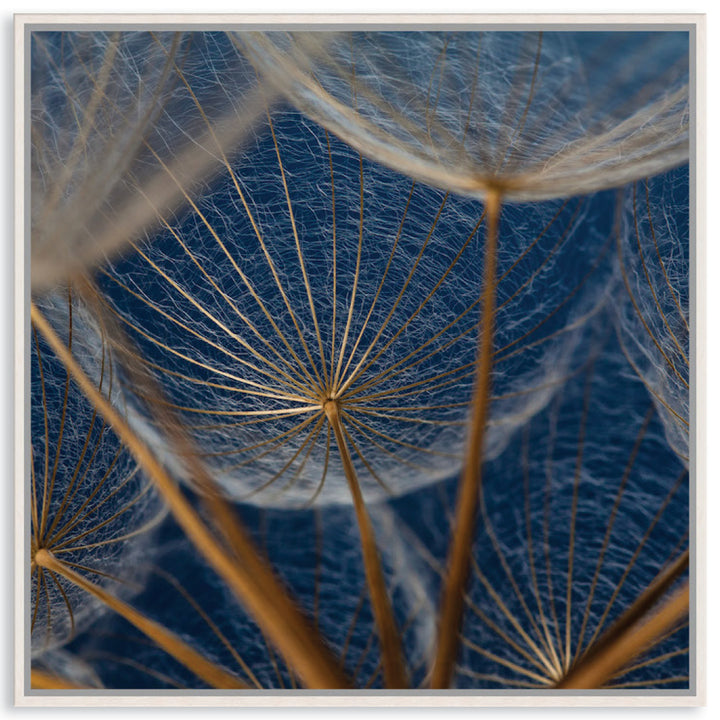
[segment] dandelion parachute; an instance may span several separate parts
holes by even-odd
[[[624,350],[631,365],[642,379],[654,399],[665,424],[669,444],[685,462],[689,464],[690,392],[690,352],[689,217],[687,213],[687,170],[681,169],[658,177],[636,182],[627,189],[617,247],[628,299],[617,308]]]
[[[505,200],[538,200],[592,192],[656,173],[687,161],[689,124],[688,73],[688,34],[681,32],[485,32],[358,32],[337,34],[326,47],[318,49],[318,34],[298,32],[238,33],[235,39],[266,78],[304,112],[367,155],[406,174],[442,188],[482,197],[492,188],[501,188]]]
[[[86,592],[37,560],[39,552],[49,553],[93,582],[112,587],[114,592],[127,597],[142,587],[142,573],[136,572],[137,557],[146,553],[150,532],[165,515],[164,505],[129,453],[70,378],[67,371],[37,330],[33,330],[32,362],[32,383],[31,545],[32,608],[31,613],[32,652],[37,656],[60,646],[96,618],[105,606]],[[46,298],[43,309],[53,320],[67,346],[82,356],[100,392],[120,403],[112,358],[95,323],[69,293],[64,297],[57,295]]]
[[[220,166],[214,146],[235,147],[272,101],[272,91],[259,88],[254,71],[238,52],[222,42],[223,33],[58,31],[32,32],[31,116],[32,120],[31,170],[32,194],[32,284],[35,292],[46,292],[123,251],[127,241],[158,225],[158,212],[169,212],[184,202],[172,178],[181,178],[189,186],[214,174]],[[191,90],[180,81],[178,66],[189,76],[201,77],[210,72],[211,81],[198,81]],[[191,99],[196,96],[203,100],[203,114],[199,115]],[[226,73],[222,85],[212,81],[213,71]],[[204,124],[212,121],[212,133]]]
[[[547,687],[562,682],[587,656],[620,617],[666,569],[676,563],[681,579],[683,553],[688,549],[688,477],[686,469],[669,452],[654,408],[639,383],[621,379],[624,358],[611,341],[600,358],[568,385],[542,418],[533,419],[518,438],[520,467],[511,471],[512,481],[497,463],[489,468],[469,594],[468,622],[459,666],[461,685],[496,687]],[[603,684],[610,688],[685,687],[689,676],[687,624],[683,619],[669,627],[613,671]],[[505,510],[503,499],[510,486],[523,498],[511,511]]]
[[[591,355],[582,372],[565,384],[553,401],[518,433],[502,456],[487,463],[466,603],[466,615],[454,681],[458,688],[538,689],[555,687],[588,656],[623,614],[663,572],[675,565],[674,587],[687,575],[683,558],[688,546],[688,472],[666,444],[662,423],[642,383],[625,371],[625,358],[615,336],[606,332],[606,344]],[[688,623],[682,619],[667,628],[604,680],[607,688],[684,688],[688,680]],[[437,576],[427,591],[431,597],[442,575],[447,540],[441,529],[452,522],[448,500],[454,490],[453,483],[422,491],[400,515],[408,533],[414,533],[416,553]]]
[[[477,342],[478,280],[483,262],[485,222],[482,204],[425,187],[367,160],[294,113],[275,113],[269,127],[186,214],[164,218],[164,230],[100,274],[102,285],[124,327],[141,346],[146,367],[157,373],[217,481],[232,498],[277,506],[350,501],[347,483],[322,406],[330,398],[339,402],[366,501],[396,495],[457,472],[461,462]],[[584,320],[600,308],[612,286],[612,249],[608,223],[588,223],[599,211],[593,198],[510,208],[501,225],[493,407],[487,439],[487,455],[498,455],[513,430],[544,405],[573,368],[573,351],[583,336]],[[550,280],[565,262],[577,273],[570,289]],[[531,293],[540,282],[545,288],[540,303]]]

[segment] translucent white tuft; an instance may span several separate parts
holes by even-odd
[[[630,186],[626,191],[621,233],[617,243],[626,292],[626,302],[617,306],[623,347],[629,361],[652,395],[665,425],[668,442],[685,464],[689,463],[690,344],[689,285],[689,218],[687,208],[687,170],[683,169]]]
[[[263,113],[273,91],[258,87],[254,71],[223,33],[100,31],[65,32],[36,31],[31,34],[31,83],[32,281],[34,292],[47,292],[127,248],[127,243],[158,224],[158,215],[173,210],[184,203],[183,189],[208,179],[221,166],[221,152],[231,152]],[[214,80],[218,73],[224,74],[221,84]]]
[[[323,406],[328,399],[338,403],[348,444],[367,503],[400,494],[457,473],[465,447],[465,424],[475,368],[485,234],[484,207],[476,201],[438,192],[369,161],[295,113],[277,113],[267,128],[187,214],[164,218],[164,230],[136,247],[135,254],[102,270],[101,282],[116,314],[138,346],[146,367],[161,379],[166,399],[140,398],[137,387],[126,388],[142,409],[134,417],[142,437],[162,438],[151,426],[152,407],[161,401],[182,419],[215,480],[231,498],[266,505],[351,502],[343,467]],[[506,208],[500,225],[493,389],[487,455],[496,456],[516,428],[540,409],[577,365],[573,352],[584,335],[585,324],[611,292],[612,254],[600,200],[582,199]],[[182,475],[182,462],[162,443],[155,449]]]
[[[614,187],[686,162],[688,155],[688,93],[689,41],[687,32],[526,32],[372,32],[338,33],[321,49],[318,33],[236,33],[236,41],[263,72],[264,77],[301,110],[374,159],[431,185],[482,198],[490,187],[501,188],[506,199],[523,201],[562,197]]]

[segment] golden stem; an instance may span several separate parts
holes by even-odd
[[[31,689],[36,690],[80,690],[89,689],[84,686],[76,684],[59,676],[36,669],[31,669]]]
[[[448,558],[438,626],[437,652],[430,680],[431,689],[441,689],[450,687],[459,644],[463,613],[463,600],[469,572],[481,483],[484,437],[489,412],[490,382],[494,313],[495,309],[498,224],[501,204],[501,191],[490,190],[486,202],[487,232],[485,253],[484,282],[475,382],[465,463],[459,486],[455,516],[455,527]]]
[[[633,626],[613,642],[604,647],[604,652],[598,656],[594,656],[570,672],[563,681],[555,687],[562,689],[584,689],[599,688],[616,674],[618,670],[640,654],[660,635],[666,632],[689,613],[689,582],[678,589],[657,613],[645,622]]]
[[[179,662],[214,688],[223,689],[248,689],[248,686],[236,677],[209,661],[189,646],[176,635],[158,623],[146,617],[138,611],[69,568],[46,549],[39,549],[35,557],[37,565],[56,573],[98,599],[129,622]]]
[[[387,592],[380,559],[370,517],[365,506],[357,476],[349,453],[340,418],[338,403],[333,400],[327,400],[324,405],[326,415],[333,430],[342,460],[345,473],[352,496],[360,533],[364,565],[371,603],[382,650],[385,683],[388,688],[406,688],[408,684],[400,637],[396,624]]]

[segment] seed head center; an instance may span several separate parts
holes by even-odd
[[[322,403],[323,409],[328,419],[332,421],[333,419],[338,417],[340,409],[340,399],[333,397],[326,397]]]

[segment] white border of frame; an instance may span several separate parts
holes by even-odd
[[[453,707],[696,707],[706,704],[707,558],[706,538],[707,364],[707,237],[706,232],[707,114],[706,17],[701,14],[554,14],[550,13],[496,14],[209,14],[19,14],[14,17],[15,65],[14,71],[15,145],[14,180],[15,315],[14,374],[15,435],[14,572],[14,703],[20,707],[277,707],[420,707],[424,708]],[[695,256],[691,268],[691,302],[695,324],[694,356],[691,360],[692,387],[691,402],[691,468],[694,479],[694,525],[691,579],[694,573],[691,613],[695,620],[695,647],[691,659],[695,672],[695,694],[665,694],[662,690],[630,695],[609,691],[585,691],[571,694],[549,691],[531,693],[500,691],[412,691],[401,693],[390,691],[277,691],[224,694],[216,690],[142,694],[132,691],[26,691],[28,656],[26,645],[25,621],[26,575],[23,561],[26,533],[26,499],[24,491],[28,455],[29,419],[26,409],[29,369],[26,336],[29,325],[29,219],[25,170],[30,148],[25,146],[29,99],[26,89],[28,54],[25,39],[27,26],[145,26],[215,28],[240,25],[256,29],[295,25],[312,28],[456,26],[481,24],[499,27],[580,26],[615,29],[654,25],[683,25],[694,29],[694,88],[690,88],[695,131],[691,135],[691,248]]]

